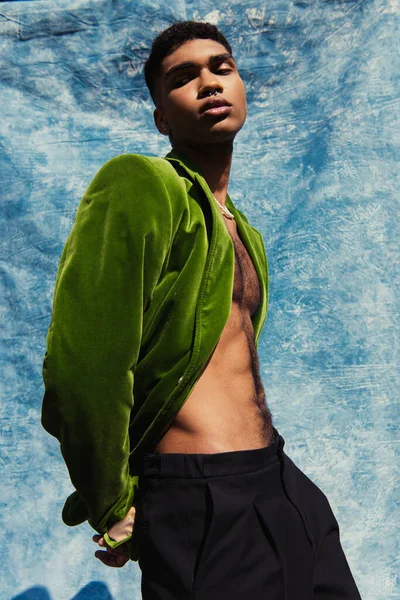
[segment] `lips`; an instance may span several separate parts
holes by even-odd
[[[223,98],[213,98],[215,99],[210,99],[206,101],[203,105],[200,110],[200,113],[204,113],[206,111],[210,109],[225,106],[225,107],[229,107],[232,105],[228,101]]]

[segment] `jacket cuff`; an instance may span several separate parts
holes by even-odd
[[[80,524],[87,520],[93,529],[95,529],[99,534],[103,535],[116,523],[123,519],[133,505],[139,483],[139,475],[131,476],[130,477],[126,492],[122,494],[116,503],[100,518],[96,518],[95,514],[91,516],[88,508],[78,491],[73,492],[66,500],[62,513],[62,519],[65,524],[69,526],[75,526]]]
[[[62,512],[62,519],[65,524],[69,526],[75,526],[80,524],[84,522],[89,518],[89,514],[88,510],[79,493],[75,490],[66,500]]]
[[[139,477],[137,476],[130,476],[130,479],[126,495],[122,495],[119,500],[101,520],[97,522],[92,522],[89,518],[89,524],[100,533],[103,534],[107,532],[113,525],[120,521],[125,517],[132,506],[136,495],[136,490],[138,487],[138,481]]]

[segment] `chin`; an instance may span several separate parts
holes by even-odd
[[[239,132],[243,125],[243,123],[231,123],[226,119],[215,123],[204,132],[206,136],[222,136],[233,137]]]
[[[219,128],[214,128],[210,131],[208,136],[210,140],[219,141],[226,141],[233,140],[239,131],[240,131],[241,127],[237,128],[225,128],[217,129]]]
[[[232,133],[233,132],[209,132],[209,134],[197,138],[196,142],[199,144],[218,144],[226,142],[233,141],[236,135],[236,132]],[[192,137],[192,144],[194,140]]]

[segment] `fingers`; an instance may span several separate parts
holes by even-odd
[[[129,555],[129,551],[127,543],[123,543],[118,546],[114,548],[108,545],[103,536],[99,535],[94,535],[92,538],[93,541],[97,543],[101,546],[104,547],[110,552],[118,554]]]
[[[97,543],[101,546],[106,546],[106,544],[102,535],[97,534],[92,537],[92,540]]]
[[[129,556],[117,553],[114,551],[109,551],[113,549],[107,548],[107,551],[101,551],[99,550],[95,552],[95,557],[99,559],[104,565],[111,567],[120,568],[124,566],[129,560]]]
[[[108,546],[105,541],[102,535],[96,534],[98,535],[93,535],[92,540],[100,546],[104,547],[107,550],[97,550],[94,554],[94,556],[107,566],[119,568],[123,566],[130,560],[130,556],[127,544],[122,544],[114,549]]]

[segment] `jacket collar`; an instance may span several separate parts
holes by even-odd
[[[201,175],[200,169],[196,163],[190,158],[187,155],[180,152],[175,149],[171,149],[171,150],[164,158],[169,159],[175,160],[181,163],[185,166],[187,171],[191,173],[193,177],[197,174]]]
[[[198,165],[190,158],[186,155],[173,149],[163,157],[171,162],[176,162],[183,166],[191,178],[199,183],[201,187],[212,204],[214,202],[213,195],[206,180],[202,174]],[[225,205],[233,213],[236,219],[240,218],[236,209],[228,193],[227,193]]]

